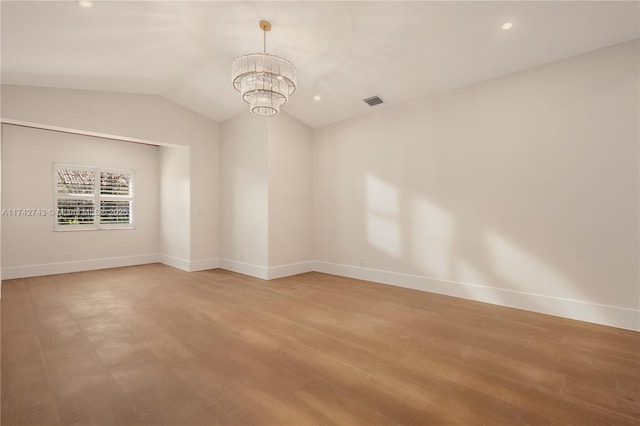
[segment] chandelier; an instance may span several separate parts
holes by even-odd
[[[263,53],[256,53],[244,55],[235,59],[232,64],[232,83],[235,89],[240,92],[244,101],[249,104],[252,113],[263,116],[270,116],[278,114],[281,106],[287,102],[289,97],[296,91],[297,75],[295,66],[288,60],[266,53],[266,32],[271,30],[271,23],[262,19],[258,24],[263,31],[264,41]]]

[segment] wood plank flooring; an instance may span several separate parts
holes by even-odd
[[[640,425],[640,333],[585,323],[422,292],[312,272],[279,280],[265,281],[221,270],[187,273],[161,264],[4,281],[1,301],[2,425],[341,425],[434,425],[438,424],[529,425],[563,424],[586,425]]]

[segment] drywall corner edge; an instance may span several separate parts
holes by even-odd
[[[246,275],[265,280],[269,279],[268,276],[268,270],[269,268],[262,266],[221,258],[220,261],[220,268],[226,270]]]

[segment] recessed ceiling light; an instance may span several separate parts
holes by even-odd
[[[89,0],[80,0],[79,2],[78,0],[78,5],[84,8],[89,8],[93,7],[93,2]]]
[[[317,95],[316,95],[312,98],[316,101],[320,101],[321,100],[321,96]]]
[[[504,30],[508,30],[512,28],[513,26],[514,25],[510,22],[506,22],[504,23],[503,23],[501,28]]]

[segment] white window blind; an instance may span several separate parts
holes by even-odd
[[[134,228],[134,221],[133,170],[119,169],[72,165],[57,163],[54,168],[55,199],[57,211],[55,225],[55,230],[100,229],[111,229]]]

